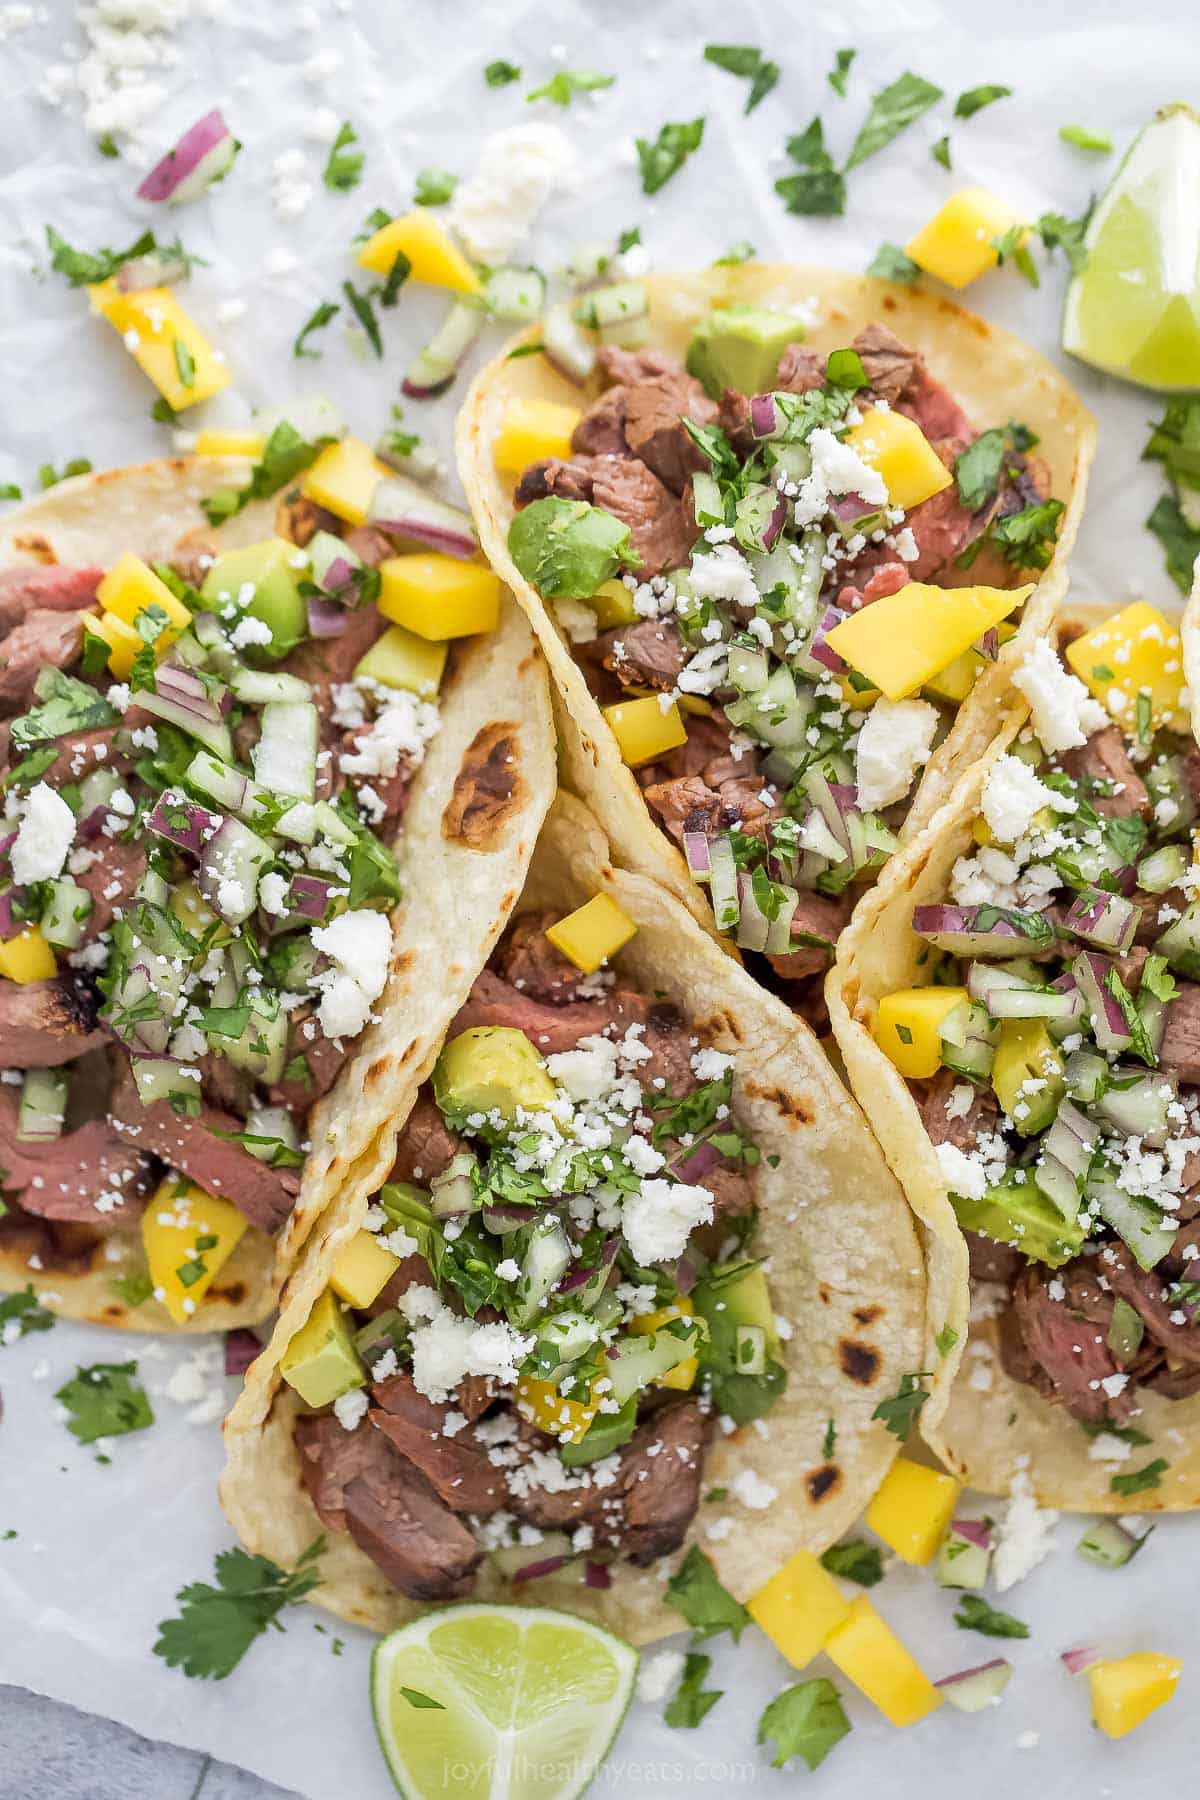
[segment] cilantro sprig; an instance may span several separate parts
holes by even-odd
[[[667,1603],[676,1610],[694,1630],[697,1642],[728,1630],[736,1643],[741,1633],[751,1621],[748,1610],[728,1592],[720,1582],[711,1562],[697,1546],[693,1544],[675,1575],[668,1581],[666,1591]]]
[[[341,125],[331,146],[322,177],[325,186],[332,191],[348,192],[356,187],[361,180],[365,161],[365,152],[351,148],[359,142],[357,135],[350,121],[345,119]]]
[[[642,179],[643,192],[649,195],[656,193],[674,176],[688,158],[701,145],[706,120],[702,116],[687,122],[665,123],[654,140],[638,137],[635,141]]]
[[[777,84],[782,73],[778,64],[765,58],[757,46],[709,44],[704,47],[705,60],[733,75],[749,80],[751,85],[744,109],[745,114],[751,113]]]
[[[55,1324],[55,1317],[39,1303],[31,1283],[22,1291],[0,1298],[0,1348],[31,1333],[50,1330]],[[15,1333],[10,1329],[15,1325],[17,1329]]]
[[[760,1718],[756,1741],[770,1744],[776,1753],[772,1760],[772,1767],[781,1768],[794,1756],[799,1756],[814,1771],[851,1728],[836,1687],[828,1678],[820,1677],[783,1690],[767,1707]]]
[[[76,1375],[54,1394],[70,1413],[68,1428],[81,1444],[91,1444],[98,1439],[122,1435],[152,1426],[154,1415],[145,1391],[136,1380],[137,1362],[132,1361],[122,1364],[99,1364],[77,1368]]]
[[[871,1418],[881,1420],[890,1432],[903,1441],[914,1427],[921,1411],[930,1394],[918,1384],[929,1379],[929,1372],[902,1375],[897,1394],[881,1401],[874,1410]]]
[[[237,1548],[218,1553],[215,1559],[216,1586],[202,1582],[185,1585],[175,1596],[181,1604],[180,1615],[160,1622],[153,1652],[191,1678],[222,1680],[231,1673],[256,1639],[269,1628],[282,1629],[278,1617],[284,1607],[300,1602],[322,1579],[316,1564],[326,1545],[323,1535],[310,1544],[289,1574],[269,1559]]]

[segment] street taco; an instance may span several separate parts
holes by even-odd
[[[434,837],[465,897],[459,936],[442,954],[473,968],[520,877],[555,783],[545,667],[522,615],[493,584],[491,628],[456,643],[429,617],[423,637],[387,624],[390,536],[353,530],[296,486],[237,507],[250,459],[195,456],[75,478],[7,516],[0,531],[0,762],[5,800],[0,938],[0,1180],[0,1288],[32,1287],[54,1311],[131,1329],[209,1330],[265,1319],[311,1225],[403,1103],[424,1020],[395,1013],[395,975],[425,931],[420,863]],[[477,581],[494,581],[478,562],[462,562]]]
[[[1200,806],[1200,753],[1189,726],[1178,626],[1141,601],[1110,617],[1070,618],[1025,656],[1013,679],[1032,716],[1014,718],[927,829],[888,869],[845,935],[829,985],[832,1024],[852,1083],[925,1230],[930,1272],[930,1358],[945,1351],[921,1427],[953,1472],[986,1491],[1028,1490],[1052,1507],[1116,1513],[1194,1507],[1200,1500],[1200,918],[1195,859]]]
[[[466,1596],[568,1605],[643,1641],[678,1628],[663,1587],[684,1546],[699,1545],[733,1593],[747,1599],[794,1550],[821,1551],[854,1520],[898,1448],[875,1409],[906,1386],[923,1338],[923,1274],[911,1216],[860,1115],[815,1045],[657,883],[609,867],[606,841],[585,807],[559,793],[509,930],[477,977],[460,984],[454,1018],[395,1142],[395,1163],[370,1200],[360,1181],[326,1212],[291,1282],[278,1325],[227,1422],[223,1505],[245,1544],[287,1566],[324,1530],[318,1601],[348,1618],[386,1631],[432,1602]],[[433,855],[426,891],[452,913],[459,902]]]
[[[587,294],[574,313],[599,327],[564,344],[561,325],[548,318],[539,355],[524,341],[479,374],[459,419],[458,460],[486,554],[528,612],[548,657],[562,714],[563,780],[597,810],[620,862],[664,882],[706,926],[755,956],[754,972],[820,1026],[822,981],[854,903],[901,840],[916,832],[1000,726],[1012,659],[1045,632],[1064,587],[1092,450],[1093,424],[1064,378],[1030,347],[939,297],[874,280],[803,267],[749,265],[658,277]]]

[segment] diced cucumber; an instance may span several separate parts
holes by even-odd
[[[573,315],[576,322],[589,328],[604,333],[634,320],[643,318],[649,311],[649,294],[645,283],[641,281],[627,281],[594,289],[580,298],[575,304]]]
[[[945,1066],[975,1082],[985,1082],[990,1076],[1000,1032],[999,1023],[991,1018],[984,1006],[965,1000],[945,1018],[939,1028],[941,1059]]]
[[[86,924],[92,913],[94,904],[91,894],[71,878],[63,877],[50,883],[48,899],[40,921],[41,933],[53,947],[70,950],[77,948],[81,942]]]
[[[400,1351],[407,1346],[409,1339],[408,1323],[397,1309],[389,1309],[370,1320],[355,1333],[355,1348],[369,1368],[389,1350]]]
[[[107,808],[113,795],[122,784],[119,774],[111,767],[103,766],[91,770],[83,779],[80,786],[80,802],[78,813],[80,820],[86,820],[92,812]]]
[[[1139,888],[1151,893],[1160,894],[1182,883],[1189,865],[1181,845],[1170,844],[1161,847],[1143,858],[1137,868],[1137,884]]]
[[[542,1310],[547,1297],[571,1263],[571,1248],[563,1228],[555,1218],[541,1219],[531,1230],[523,1261],[516,1299],[509,1311],[510,1321],[517,1326],[529,1325]]]
[[[299,1134],[294,1120],[286,1108],[279,1106],[251,1107],[247,1117],[246,1133],[269,1141],[257,1144],[246,1143],[245,1147],[252,1156],[269,1164],[272,1160],[279,1145],[296,1152],[300,1147]]]
[[[328,801],[318,801],[313,808],[315,831],[333,843],[343,847],[352,847],[358,840],[353,829],[334,807]]]
[[[320,722],[316,705],[305,701],[272,701],[264,705],[261,717],[261,734],[253,750],[255,775],[261,786],[272,794],[311,803],[315,797]]]
[[[266,1086],[281,1081],[288,1057],[288,1017],[281,1008],[277,1008],[273,1017],[264,1016],[254,1005],[255,991],[250,990],[251,1012],[242,1034],[236,1040],[217,1036],[212,1047],[226,1057],[228,1061],[252,1075]]]
[[[1180,756],[1168,755],[1157,759],[1144,771],[1143,779],[1155,809],[1155,830],[1160,838],[1173,836],[1186,830],[1196,817],[1196,808],[1184,770],[1183,760]]]
[[[1064,1071],[1066,1089],[1071,1098],[1086,1106],[1096,1104],[1106,1088],[1109,1077],[1109,1067],[1106,1059],[1094,1052],[1081,1048],[1071,1052],[1067,1058]]]
[[[766,684],[769,674],[769,662],[767,654],[763,649],[736,642],[730,645],[728,669],[731,682],[743,696],[759,692]]]
[[[546,279],[537,268],[500,267],[492,270],[487,277],[484,288],[486,304],[492,315],[503,320],[529,324],[540,317],[545,304]]]
[[[449,386],[462,360],[477,338],[486,320],[486,313],[481,306],[456,301],[433,337],[409,366],[403,381],[403,391],[412,397],[432,397]]]
[[[697,524],[701,530],[724,524],[725,512],[724,503],[719,484],[709,472],[698,472],[693,475],[693,488],[694,508]]]
[[[1166,1143],[1170,1130],[1168,1110],[1177,1097],[1175,1082],[1168,1077],[1119,1063],[1111,1072],[1105,1091],[1095,1105],[1100,1116],[1127,1136],[1140,1138],[1149,1148],[1160,1148]]]
[[[1180,919],[1170,924],[1155,944],[1155,950],[1165,957],[1173,970],[1191,980],[1200,980],[1200,901],[1191,903]]]
[[[1177,1222],[1147,1200],[1129,1195],[1119,1188],[1111,1175],[1101,1173],[1089,1179],[1085,1190],[1088,1200],[1129,1248],[1141,1268],[1151,1270],[1169,1253],[1178,1229]]]
[[[560,1363],[570,1363],[582,1356],[599,1340],[602,1328],[596,1318],[589,1313],[572,1309],[557,1314],[539,1325],[537,1333],[539,1345],[550,1347],[557,1352]]]
[[[939,1548],[935,1568],[935,1576],[939,1585],[952,1589],[979,1590],[985,1586],[991,1562],[991,1550],[958,1531],[952,1523]]]
[[[618,1338],[603,1370],[611,1382],[610,1397],[623,1405],[645,1388],[697,1353],[703,1334],[702,1322],[692,1318],[672,1322],[679,1328],[679,1335],[665,1329],[643,1335],[629,1335]]]
[[[54,1141],[62,1135],[68,1096],[68,1077],[65,1069],[35,1068],[26,1071],[23,1079],[16,1136],[20,1141],[33,1143]]]
[[[764,1373],[767,1365],[766,1344],[766,1335],[762,1327],[738,1325],[735,1329],[735,1367],[738,1373],[756,1375]]]
[[[132,1071],[139,1098],[145,1107],[165,1101],[182,1113],[197,1112],[200,1101],[200,1071],[197,1064],[184,1062],[168,1057],[136,1058],[132,1059]]]
[[[229,686],[236,699],[247,705],[262,706],[272,702],[306,702],[312,699],[312,686],[307,681],[287,673],[240,668],[229,676]]]
[[[481,1196],[474,1177],[478,1170],[478,1160],[470,1151],[461,1151],[454,1155],[444,1171],[431,1180],[431,1206],[435,1217],[444,1218],[476,1211],[481,1203]]]
[[[1100,1566],[1110,1569],[1124,1567],[1141,1547],[1149,1533],[1138,1537],[1127,1531],[1116,1519],[1100,1518],[1093,1523],[1079,1540],[1076,1548],[1079,1555]]]

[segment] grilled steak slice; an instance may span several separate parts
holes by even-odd
[[[640,1425],[621,1458],[619,1480],[624,1496],[624,1520],[620,1535],[621,1546],[634,1564],[645,1565],[675,1550],[682,1542],[697,1509],[709,1423],[696,1400],[661,1407]]]
[[[576,1000],[582,976],[580,970],[553,945],[545,935],[547,928],[555,923],[560,915],[554,911],[536,914],[525,914],[515,921],[495,959],[499,971],[505,980],[520,991],[538,1000],[557,1005]]]
[[[1098,812],[1104,817],[1126,817],[1137,814],[1148,818],[1152,811],[1149,794],[1126,751],[1124,736],[1119,726],[1113,724],[1093,733],[1084,745],[1068,752],[1061,758],[1063,766],[1072,777],[1083,782],[1084,791]],[[1095,793],[1093,784],[1101,784],[1100,794]]]
[[[1053,1273],[1039,1266],[1028,1266],[1014,1287],[1012,1314],[1025,1354],[1048,1382],[1050,1397],[1060,1402],[1076,1418],[1085,1423],[1122,1422],[1129,1416],[1133,1403],[1126,1387],[1111,1395],[1099,1384],[1121,1374],[1106,1342],[1115,1299],[1097,1286],[1095,1265],[1077,1259]],[[1006,1338],[1001,1337],[1002,1358],[1012,1374],[1027,1380],[1019,1361],[1011,1366],[1005,1354]],[[1057,1299],[1050,1283],[1061,1284],[1063,1298]]]
[[[932,1079],[921,1107],[922,1124],[933,1145],[947,1142],[967,1154],[975,1149],[981,1134],[993,1135],[999,1128],[1000,1109],[998,1100],[992,1088],[971,1090],[969,1109],[962,1113],[955,1102],[953,1113],[947,1109],[952,1095],[958,1097],[958,1089],[971,1086],[949,1069],[943,1069]]]
[[[351,681],[355,667],[383,630],[385,622],[375,606],[364,606],[347,611],[344,629],[337,636],[313,640],[292,651],[281,666],[288,672],[309,682],[313,689],[313,699],[323,719],[332,711],[332,687]]]
[[[107,1035],[95,1022],[94,1006],[89,991],[65,975],[47,980],[21,984],[7,981],[0,983],[0,1064],[15,1068],[59,1067],[107,1043]]]
[[[585,412],[574,429],[571,441],[572,449],[582,455],[604,455],[627,456],[631,452],[625,433],[625,412],[628,389],[621,384],[607,390],[592,407]]]
[[[402,1372],[376,1385],[374,1392],[379,1405],[370,1411],[369,1420],[425,1477],[443,1503],[454,1512],[488,1516],[506,1503],[507,1494],[501,1473],[491,1465],[484,1449],[478,1445],[469,1426],[448,1437],[443,1431],[452,1406],[431,1401],[416,1389],[411,1374]]]
[[[146,866],[145,851],[140,846],[124,844],[102,837],[95,841],[101,859],[75,878],[91,896],[93,905],[84,934],[84,942],[91,942],[110,927],[115,914],[132,900]]]
[[[617,675],[624,685],[648,686],[665,691],[673,690],[685,665],[687,656],[677,624],[672,620],[646,619],[634,625],[619,627],[602,634],[604,666]]]
[[[718,407],[710,400],[699,382],[680,369],[639,380],[625,389],[624,432],[629,448],[673,493],[681,493],[693,473],[707,468],[707,461],[683,425],[684,417],[699,426],[711,424],[718,416]]]
[[[343,1504],[349,1534],[394,1586],[417,1601],[459,1598],[469,1593],[482,1553],[469,1530],[439,1499],[416,1468],[396,1452],[378,1431],[370,1433],[380,1452],[344,1487]]]
[[[722,815],[722,797],[698,774],[689,774],[658,782],[643,789],[647,804],[657,815],[665,830],[679,842],[686,830],[699,830],[708,834],[716,830]]]
[[[346,1431],[333,1415],[317,1417],[300,1416],[293,1427],[293,1439],[300,1458],[302,1477],[310,1498],[323,1524],[331,1530],[345,1533],[348,1529],[344,1503],[345,1488],[374,1462],[380,1460],[381,1447],[375,1434],[366,1428]]]
[[[1169,1003],[1166,1013],[1165,1028],[1160,1053],[1160,1062],[1163,1069],[1185,1083],[1200,1084],[1200,984],[1184,981],[1179,983],[1178,997]]]
[[[602,346],[597,354],[597,372],[605,383],[630,385],[665,374],[682,372],[682,366],[678,360],[665,351],[652,348],[630,352],[616,346]]]
[[[1001,1243],[974,1232],[966,1231],[964,1235],[968,1246],[970,1274],[975,1280],[1006,1284],[1015,1280],[1025,1266],[1027,1260],[1017,1247]]]
[[[104,571],[97,567],[74,567],[57,564],[25,565],[0,571],[0,637],[7,637],[32,611],[76,612],[91,605]]]
[[[794,980],[822,972],[828,965],[839,934],[848,920],[852,904],[849,896],[826,896],[802,890],[792,921],[791,934],[798,947],[790,952],[767,957],[771,967],[784,979]],[[803,944],[805,937],[822,940],[817,943]]]
[[[10,715],[23,711],[31,702],[34,683],[44,666],[64,669],[77,657],[82,646],[81,613],[40,608],[29,612],[0,643],[0,712]]]
[[[825,358],[819,353],[797,342],[787,346],[782,354],[778,365],[774,390],[800,394],[823,386],[825,381]]]
[[[426,1185],[447,1168],[452,1159],[463,1147],[463,1141],[446,1126],[441,1113],[431,1098],[422,1092],[417,1100],[400,1135],[391,1179]]]
[[[140,1201],[150,1185],[151,1167],[102,1119],[92,1119],[50,1142],[26,1143],[17,1137],[18,1102],[12,1088],[0,1088],[0,1166],[3,1170],[3,1186],[26,1212],[51,1221],[113,1225],[129,1223],[141,1213]]]

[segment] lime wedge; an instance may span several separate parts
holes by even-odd
[[[1069,286],[1064,313],[1062,341],[1064,349],[1092,365],[1143,386],[1171,390],[1200,387],[1200,116],[1184,103],[1162,108],[1132,145],[1090,222],[1085,241],[1087,264]]]
[[[399,1792],[410,1800],[453,1794],[456,1800],[570,1800],[584,1791],[617,1734],[630,1701],[639,1659],[634,1648],[601,1628],[566,1613],[546,1609],[481,1605],[460,1606],[425,1615],[379,1642],[372,1657],[372,1705],[381,1748]]]

